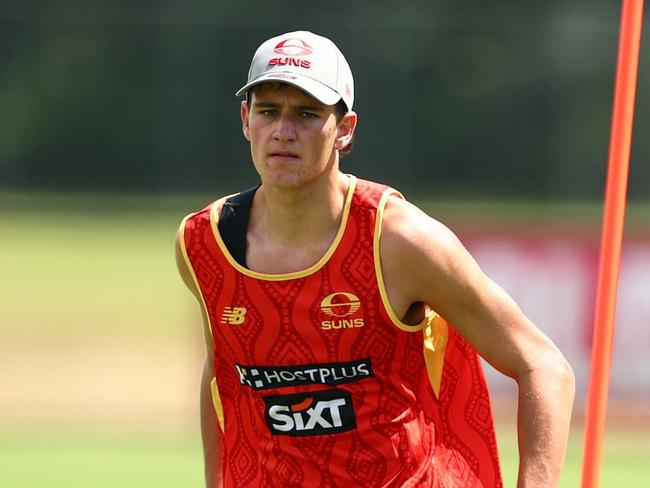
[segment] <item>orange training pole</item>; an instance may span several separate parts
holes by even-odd
[[[631,141],[643,10],[643,0],[623,0],[620,31],[607,179],[602,229],[599,272],[589,388],[587,401],[582,480],[582,488],[598,488],[605,427],[616,297],[621,250]]]

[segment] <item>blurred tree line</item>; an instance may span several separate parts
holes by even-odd
[[[568,2],[556,0],[531,4],[517,2],[353,1],[326,8],[321,2],[189,1],[3,1],[0,10],[0,188],[204,193],[236,190],[256,182],[246,142],[241,135],[238,100],[233,93],[244,83],[252,54],[262,40],[287,30],[306,29],[332,37],[346,55],[355,75],[356,91],[355,109],[361,117],[354,152],[343,160],[343,169],[364,177],[386,181],[404,190],[440,196],[520,197],[586,199],[602,197],[608,146],[620,3],[600,0]],[[644,136],[650,123],[648,115],[648,41],[642,45],[630,193],[635,199],[650,197],[649,140]]]

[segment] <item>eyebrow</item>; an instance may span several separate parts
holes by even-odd
[[[318,105],[302,105],[298,106],[299,111],[300,110],[307,110],[311,111],[324,112],[325,110],[326,109],[322,106]]]
[[[260,100],[256,100],[253,102],[253,106],[268,107],[275,107],[279,106],[279,104],[274,102]]]
[[[282,104],[276,102],[260,100],[254,100],[253,106],[257,108],[279,108]],[[300,111],[306,110],[320,112],[324,112],[325,108],[322,106],[314,104],[301,104],[295,108]]]

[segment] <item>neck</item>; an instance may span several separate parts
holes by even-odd
[[[326,238],[337,232],[340,221],[350,179],[338,171],[333,173],[326,179],[319,179],[311,185],[295,188],[278,188],[263,184],[256,193],[251,213],[251,223],[255,234],[262,235],[273,243],[295,245],[306,244]]]

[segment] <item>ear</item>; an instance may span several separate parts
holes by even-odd
[[[340,150],[347,146],[352,140],[357,123],[357,113],[350,111],[346,113],[338,124],[337,129],[337,138],[335,144],[335,149]]]
[[[241,104],[241,109],[240,107],[242,126],[242,130],[245,138],[250,142],[249,127],[249,108],[248,101],[242,99]]]

